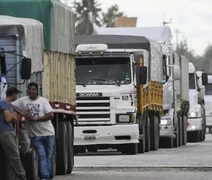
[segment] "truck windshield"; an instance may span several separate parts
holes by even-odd
[[[100,57],[102,58],[97,57],[94,57],[90,58],[77,58],[76,63],[76,77],[77,81],[76,84],[78,85],[82,84],[87,85],[95,85],[99,84],[104,85],[123,85],[130,84],[131,82],[130,58],[128,57],[116,58],[118,57]]]
[[[207,84],[209,85],[206,85],[205,95],[212,95],[212,84]]]
[[[189,73],[189,89],[196,89],[195,84],[195,77],[194,73]]]

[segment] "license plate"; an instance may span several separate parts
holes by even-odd
[[[84,139],[87,140],[95,140],[97,138],[94,136],[85,136]]]

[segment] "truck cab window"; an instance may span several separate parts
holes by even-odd
[[[94,85],[100,84],[103,85],[113,85],[119,83],[120,85],[124,85],[132,83],[131,82],[131,73],[130,58],[128,57],[129,58],[124,57],[124,58],[105,57],[103,58],[96,57],[92,58],[77,58],[77,63],[76,74],[77,84]]]
[[[189,73],[189,89],[196,89],[196,87],[195,74],[193,73]]]

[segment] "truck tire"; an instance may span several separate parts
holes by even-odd
[[[199,137],[200,135],[199,139],[201,143],[203,140],[203,130],[200,130]]]
[[[145,126],[146,125],[145,129],[144,133],[145,131],[145,152],[149,152],[150,150],[151,145],[151,141],[150,126],[150,119],[147,115]]]
[[[146,141],[145,134],[145,125],[142,125],[142,132],[143,136],[142,139],[139,139],[138,149],[138,153],[144,153],[145,151],[145,139]]]
[[[124,152],[129,155],[136,155],[138,152],[138,144],[136,143],[132,144],[126,144],[124,147]]]
[[[37,154],[34,149],[33,147],[29,152],[24,155],[21,155],[21,158],[22,164],[26,172],[26,176],[27,180],[37,180],[38,176],[38,158]]]
[[[56,172],[56,143],[55,141],[53,153],[51,159],[52,166],[50,175],[50,179],[54,179]]]
[[[73,144],[73,140],[74,142],[73,135],[72,126],[70,122],[66,122],[66,124],[68,135],[68,167],[67,174],[71,174],[73,170],[74,164],[74,159]]]
[[[182,116],[183,124],[182,130],[183,132],[182,145],[186,145],[187,143],[187,117],[184,115]]]
[[[59,125],[59,138],[56,142],[56,151],[57,155],[56,162],[56,174],[59,175],[66,175],[68,168],[68,135],[67,128],[65,122],[60,122]]]
[[[173,141],[173,147],[176,148],[179,146],[179,126],[178,125],[174,127],[176,127],[176,132],[175,137]]]
[[[181,115],[179,118],[178,116],[178,122],[179,130],[178,128],[179,132],[178,130],[179,134],[178,132],[179,138],[179,146],[182,146],[183,142],[183,130],[182,125],[183,127],[182,119]]]
[[[204,112],[203,110],[204,114],[203,115],[204,119],[203,130],[203,136],[202,141],[205,141],[206,133],[206,113],[204,108]]]
[[[154,150],[158,150],[159,144],[159,120],[157,116],[152,116],[151,123],[151,131],[150,129],[151,135],[151,150],[156,151]]]

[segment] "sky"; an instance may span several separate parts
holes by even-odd
[[[103,11],[106,11],[106,9],[115,3],[119,6],[121,11],[125,12],[128,17],[138,17],[137,26],[140,27],[157,26],[161,26],[165,16],[165,21],[172,19],[172,23],[169,26],[171,27],[173,34],[173,42],[175,45],[176,39],[176,33],[174,33],[176,29],[179,29],[179,41],[187,37],[189,48],[195,51],[196,54],[201,55],[203,54],[205,49],[212,41],[212,0],[115,0],[97,0],[101,3]]]

